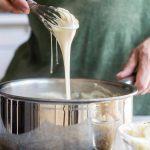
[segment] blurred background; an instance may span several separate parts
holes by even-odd
[[[2,79],[13,56],[15,52],[15,51],[21,44],[27,40],[28,40],[30,33],[30,29],[28,20],[27,15],[19,14],[13,14],[0,12],[0,79]]]

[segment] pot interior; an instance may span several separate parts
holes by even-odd
[[[48,79],[44,78],[46,79],[29,79],[19,80],[0,84],[0,94],[8,97],[13,99],[15,98],[16,99],[34,102],[46,102],[67,103],[89,103],[94,102],[105,101],[115,99],[120,99],[132,96],[136,93],[136,89],[133,86],[121,83],[115,82],[97,80],[81,79],[71,79],[71,93],[72,99],[70,100],[66,100],[65,84],[65,80],[63,79]]]
[[[0,124],[4,129],[0,131],[0,144],[3,144],[2,149],[14,149],[31,150],[35,149],[38,150],[44,149],[53,150],[77,150],[75,149],[82,150],[111,150],[115,142],[116,130],[121,124],[131,120],[132,116],[132,97],[136,92],[135,88],[129,85],[106,81],[82,79],[71,79],[72,100],[66,100],[65,95],[65,83],[64,79],[27,79],[25,80],[12,81],[0,84],[0,107],[1,113]],[[116,101],[109,101],[113,99]]]

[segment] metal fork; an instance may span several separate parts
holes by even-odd
[[[39,18],[44,24],[47,29],[50,30],[52,29],[52,25],[57,25],[57,21],[55,20],[60,19],[61,19],[61,17],[58,11],[57,12],[57,8],[52,6],[41,5],[32,0],[27,0],[27,2],[31,10],[31,12],[32,12],[38,16]]]

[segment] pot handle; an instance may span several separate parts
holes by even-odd
[[[135,73],[130,76],[121,80],[119,80],[120,83],[124,83],[129,85],[134,86],[134,84],[136,80],[136,73]],[[138,91],[136,87],[136,94],[134,95],[138,95]]]
[[[130,76],[121,80],[119,80],[119,82],[124,83],[131,85],[134,85],[135,81],[135,75],[131,75],[133,76]]]
[[[125,78],[121,80],[119,80],[119,82],[129,84],[130,85],[134,85],[134,84],[136,80],[137,71],[135,70],[132,75]]]

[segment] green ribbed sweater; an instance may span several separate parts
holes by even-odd
[[[150,0],[37,0],[38,3],[63,7],[71,11],[78,19],[80,23],[80,27],[78,30],[75,38],[72,45],[71,62],[71,77],[88,78],[110,80],[115,80],[116,73],[120,71],[126,62],[131,50],[139,44],[150,35]],[[50,67],[50,38],[48,30],[42,24],[37,17],[32,14],[29,16],[30,24],[32,28],[32,32],[29,40],[18,48],[5,76],[2,81],[24,78],[35,77],[64,77],[64,70],[62,58],[60,51],[59,52],[59,65],[54,65],[54,73],[52,74],[49,73]],[[134,98],[134,114],[150,114],[150,97],[148,93],[147,95]]]

